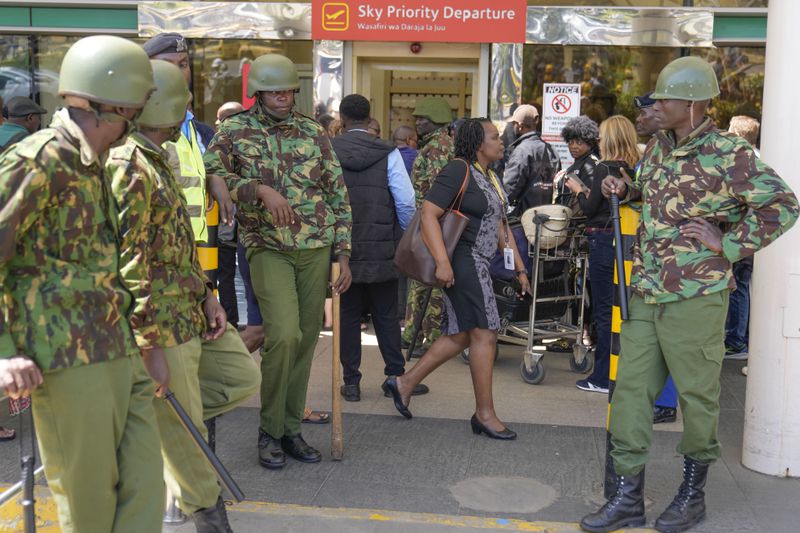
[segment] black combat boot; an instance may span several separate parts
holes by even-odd
[[[643,493],[644,481],[644,469],[639,474],[630,476],[626,475],[617,475],[616,492],[599,510],[584,517],[580,524],[582,530],[594,533],[608,533],[626,527],[636,527],[644,525],[646,521]]]
[[[704,487],[706,483],[709,464],[700,463],[686,456],[684,456],[683,481],[676,496],[671,503],[655,522],[655,529],[662,533],[676,533],[685,531],[705,519],[706,513],[704,498]]]
[[[199,510],[193,513],[192,517],[195,523],[197,533],[233,533],[228,520],[224,502],[220,496],[214,506]]]

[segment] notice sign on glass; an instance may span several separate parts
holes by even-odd
[[[561,160],[562,168],[565,169],[574,162],[567,145],[561,136],[561,131],[569,120],[580,115],[581,85],[569,83],[547,83],[543,85],[544,94],[542,108],[542,133],[541,138],[551,144]]]
[[[523,43],[525,39],[527,1],[521,0],[312,0],[312,39],[317,40],[453,42]]]

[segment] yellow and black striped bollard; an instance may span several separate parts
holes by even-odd
[[[612,309],[612,332],[609,377],[608,407],[607,416],[606,461],[604,484],[604,495],[609,500],[614,494],[616,487],[616,476],[611,455],[612,444],[610,434],[608,430],[611,413],[611,402],[615,386],[620,354],[620,335],[622,319],[620,309],[620,297],[617,285],[619,280],[617,268],[615,261],[614,278],[615,285],[614,296],[614,303]],[[629,205],[622,205],[620,209],[620,218],[624,256],[624,265],[626,285],[628,289],[628,300],[630,297],[630,280],[632,264],[632,255],[640,213]]]

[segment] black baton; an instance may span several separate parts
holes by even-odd
[[[237,503],[244,500],[245,496],[230,474],[202,436],[202,435],[183,408],[170,389],[167,388],[164,397],[179,418],[182,424],[189,433],[209,463],[216,473],[222,483]]]
[[[617,285],[619,299],[620,315],[623,321],[628,320],[628,308],[627,287],[624,262],[624,251],[622,239],[619,198],[615,192],[610,196],[611,212],[614,233],[618,286]]]

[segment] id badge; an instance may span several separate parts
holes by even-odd
[[[504,248],[504,265],[505,269],[510,270],[515,270],[514,250],[508,247]]]

